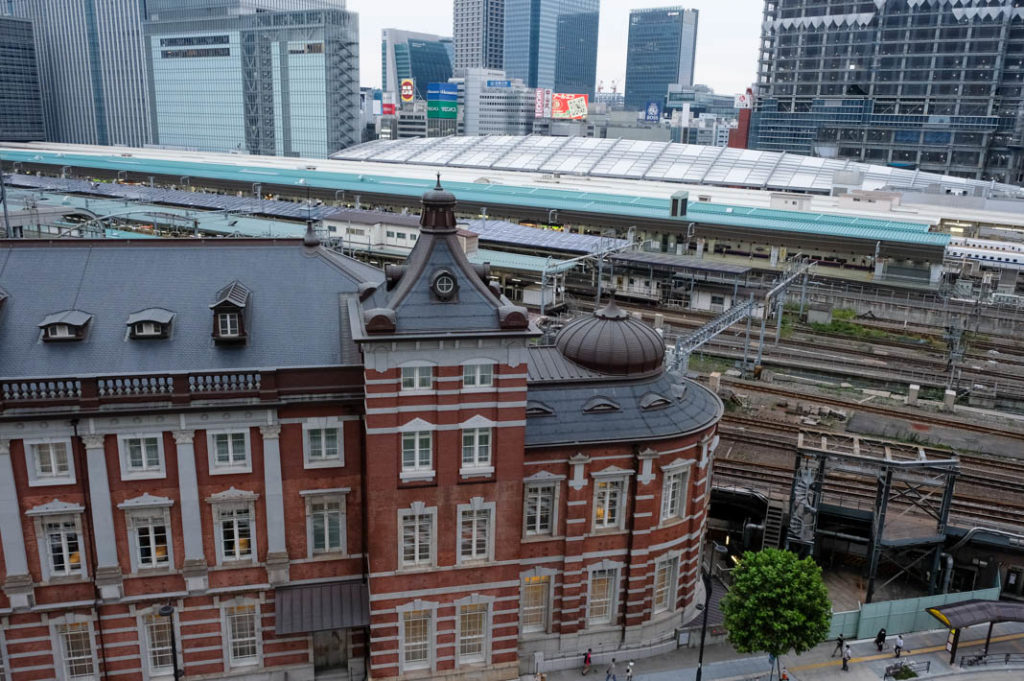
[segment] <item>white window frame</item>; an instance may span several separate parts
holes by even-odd
[[[92,619],[84,616],[70,614],[51,620],[50,627],[52,649],[54,653],[54,669],[58,681],[93,681],[98,678],[98,661],[96,657],[96,647],[95,634]],[[88,656],[92,669],[91,673],[73,676],[69,667],[68,647],[66,637],[67,629],[72,627],[86,631],[90,648],[87,656],[78,656],[83,659]]]
[[[257,530],[255,508],[256,494],[232,489],[206,499],[211,505],[216,547],[217,565],[244,565],[258,562]],[[248,511],[249,525],[249,555],[237,557],[230,557],[225,554],[224,547],[224,538],[222,513],[229,512],[236,512],[242,510]],[[238,537],[235,537],[237,554]]]
[[[490,662],[493,619],[493,597],[486,597],[475,593],[470,596],[455,601],[455,637],[454,650],[457,667],[472,665],[485,665]],[[464,635],[462,617],[464,608],[471,608],[482,611],[483,618],[480,636],[480,652],[463,656],[461,649]]]
[[[151,621],[164,621],[169,623],[173,637],[180,642],[180,628],[177,615],[177,611],[169,617],[165,617],[159,614],[159,606],[155,606],[145,611],[139,612],[137,616],[138,629],[140,633],[140,649],[144,661],[142,665],[143,678],[147,680],[161,679],[172,676],[173,666],[169,665],[165,667],[154,667],[152,655],[153,651],[150,626]],[[184,669],[181,646],[179,644],[177,652],[179,669]]]
[[[606,560],[587,567],[587,590],[586,623],[587,628],[598,626],[612,626],[617,624],[620,588],[622,573],[622,564]],[[595,602],[594,593],[594,581],[595,575],[600,572],[611,572],[611,578],[608,597],[608,614],[599,618],[595,617],[592,613]]]
[[[663,474],[662,492],[660,508],[660,520],[662,524],[671,522],[685,518],[689,502],[690,469],[689,462],[678,461],[662,468]],[[672,494],[672,487],[678,479],[679,486],[678,495],[673,501]]]
[[[436,566],[437,548],[437,507],[427,507],[421,502],[414,502],[409,509],[398,509],[397,542],[398,547],[397,560],[398,570],[420,570]],[[418,560],[407,563],[405,559],[404,523],[406,518],[412,516],[429,516],[430,537],[428,539],[429,555],[424,561]]]
[[[225,669],[233,669],[259,667],[262,663],[263,655],[262,627],[260,603],[250,599],[237,599],[221,604],[221,611],[224,651],[223,649]],[[233,652],[234,642],[231,626],[232,619],[235,609],[253,607],[255,649],[255,655],[243,657],[236,659]]]
[[[593,474],[594,484],[592,526],[594,532],[622,531],[625,526],[625,517],[628,505],[629,476],[627,472],[616,469],[611,472],[604,471]],[[615,522],[609,523],[607,510],[604,518],[599,518],[599,511],[603,506],[603,498],[608,496],[605,492],[606,488],[602,489],[602,483],[616,483],[620,485],[619,490]]]
[[[252,472],[252,451],[249,427],[241,428],[226,429],[207,431],[207,444],[210,475],[222,475]],[[234,434],[242,434],[244,438],[244,462],[232,462],[224,464],[217,461],[216,441],[219,436],[227,436],[232,456],[234,452],[232,443]]]
[[[400,478],[403,482],[425,480],[431,480],[435,477],[434,462],[434,426],[417,421],[415,427],[403,428],[399,434]],[[413,466],[407,468],[405,460],[407,437],[413,438],[414,445],[413,450],[415,461]],[[423,436],[427,437],[429,446],[425,449],[421,447]],[[424,451],[426,455],[426,465],[424,465]]]
[[[404,366],[400,368],[400,376],[399,383],[401,392],[425,392],[433,390],[435,378],[433,374],[434,372],[434,365],[426,364],[418,364]],[[407,380],[412,385],[407,386]]]
[[[240,313],[236,311],[219,311],[217,315],[218,337],[223,338],[236,338],[240,337]]]
[[[652,579],[652,613],[659,613],[675,610],[675,603],[678,596],[678,589],[680,558],[679,553],[670,553],[655,560],[655,567]],[[659,601],[659,593],[658,578],[659,572],[668,568],[667,580],[664,603]]]
[[[307,558],[324,557],[336,558],[347,555],[347,498],[350,488],[337,488],[333,489],[303,491],[299,494],[305,498]],[[314,524],[313,520],[314,512],[314,505],[322,503],[339,503],[340,541],[340,548],[315,549]]]
[[[172,530],[170,519],[169,507],[155,507],[145,508],[137,507],[125,512],[132,569],[135,574],[143,571],[172,570],[175,564],[174,560]],[[137,530],[146,523],[151,527],[155,525],[146,522],[155,519],[162,521],[165,530],[166,550],[166,561],[162,564],[154,564],[146,565],[142,564],[141,547]]]
[[[82,520],[82,510],[59,513],[51,513],[39,514],[35,522],[43,581],[64,580],[84,580],[89,578],[87,557],[85,547],[83,543]],[[58,574],[54,570],[46,526],[52,523],[73,523],[77,541],[78,563],[79,567],[77,571],[65,571]],[[74,553],[68,552],[66,562],[71,565],[70,558]],[[67,544],[65,538],[61,545]]]
[[[460,431],[461,441],[461,462],[460,475],[467,476],[475,474],[480,475],[491,475],[494,471],[494,442],[495,428],[488,427],[465,427]],[[480,441],[482,434],[486,436],[487,444],[482,446]],[[486,445],[486,456],[481,456],[481,448]],[[470,459],[467,463],[467,450],[470,455]],[[467,437],[470,442],[467,447]]]
[[[161,433],[136,433],[118,436],[118,446],[122,480],[161,479],[166,477],[165,456],[163,444],[163,437]],[[139,469],[131,467],[130,450],[131,442],[137,440],[142,443],[143,467]],[[156,439],[158,462],[157,466],[151,466],[146,463],[146,455],[144,444],[147,439]]]
[[[557,571],[543,568],[535,568],[520,575],[520,614],[521,632],[525,634],[549,632],[552,618],[552,607],[555,579]],[[542,609],[542,623],[540,627],[527,624],[525,615],[527,601],[526,596],[527,589],[533,586],[540,586],[544,594]]]
[[[472,564],[494,561],[496,503],[492,501],[486,503],[482,497],[473,497],[468,504],[460,504],[457,508],[457,517],[456,536],[457,540],[456,551],[457,565]],[[476,514],[486,513],[486,518],[483,526],[486,533],[484,550],[482,554],[474,553],[470,556],[463,556],[464,543],[463,538],[463,532],[464,514]],[[473,536],[475,540],[478,526],[474,519],[472,530]]]
[[[437,650],[437,610],[438,604],[417,600],[397,607],[399,630],[399,652],[398,661],[400,674],[417,670],[435,670]],[[406,629],[406,613],[423,612],[427,613],[427,635],[425,643],[428,658],[424,661],[408,662],[405,656],[408,649]]]
[[[321,468],[333,468],[344,467],[345,463],[344,450],[344,421],[336,417],[306,419],[302,424],[303,434],[304,468],[308,469]],[[317,458],[312,457],[312,445],[314,438],[321,439],[321,452],[324,448],[324,441],[325,431],[332,430],[337,430],[337,454],[333,457],[322,456]]]
[[[26,468],[28,472],[28,486],[47,486],[76,484],[75,465],[75,457],[71,437],[55,437],[53,438],[43,438],[25,439],[23,443],[26,457]],[[57,444],[64,444],[68,467],[68,470],[62,474],[45,474],[41,472],[39,465],[39,453],[36,447],[47,446],[48,453],[52,451],[50,447]]]
[[[560,489],[560,480],[536,480],[524,483],[523,519],[524,517],[523,532],[524,538],[542,537],[548,538],[557,536],[558,508]],[[531,494],[537,489],[551,488],[551,506],[549,522],[551,527],[546,531],[538,530],[531,526],[530,515]]]
[[[471,362],[463,365],[463,389],[468,390],[481,390],[493,388],[494,383],[494,370],[495,364],[492,362]]]

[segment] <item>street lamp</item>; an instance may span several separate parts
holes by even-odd
[[[174,607],[169,604],[165,604],[159,608],[158,613],[160,616],[167,617],[170,624],[170,631],[173,679],[176,681],[184,676],[184,672],[179,670],[178,662],[177,645],[173,617],[175,611]]]
[[[695,681],[702,681],[702,668],[708,618],[712,596],[713,586],[712,576],[709,571],[702,566],[702,573],[701,577],[705,590],[705,601],[703,605],[703,617],[697,669],[695,677]],[[725,554],[729,553],[727,547],[713,542],[714,552]]]

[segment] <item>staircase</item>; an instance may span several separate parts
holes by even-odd
[[[768,503],[764,522],[764,526],[762,548],[779,548],[782,536],[783,528],[784,506],[780,499],[771,498]]]

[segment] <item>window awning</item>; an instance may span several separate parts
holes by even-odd
[[[276,590],[275,597],[276,624],[275,633],[280,635],[367,626],[369,622],[368,586],[361,582],[333,582],[327,583],[289,587]]]

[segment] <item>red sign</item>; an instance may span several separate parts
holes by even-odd
[[[396,107],[395,103],[382,103],[382,115],[395,115]]]
[[[415,95],[415,91],[414,80],[410,78],[405,78],[400,81],[400,95],[402,102],[410,102],[414,101]]]
[[[562,119],[583,119],[587,117],[588,109],[588,95],[582,94],[553,93],[551,103],[551,117]]]

